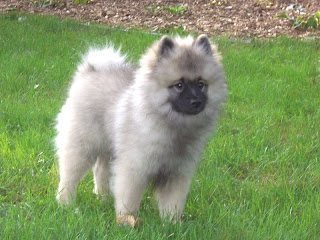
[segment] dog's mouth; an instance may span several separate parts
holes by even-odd
[[[177,105],[173,103],[171,103],[172,110],[178,113],[180,113],[184,115],[196,115],[202,112],[205,108],[206,103],[202,101],[197,99],[192,99],[194,100],[190,100],[190,102],[186,104],[183,104]]]

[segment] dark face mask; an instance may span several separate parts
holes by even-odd
[[[169,87],[170,99],[171,104],[174,111],[186,114],[193,115],[197,114],[204,110],[207,100],[207,89],[208,87],[202,79],[200,78],[192,81],[181,78],[177,83]]]

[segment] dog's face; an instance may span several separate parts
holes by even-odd
[[[144,79],[143,84],[147,92],[147,97],[153,107],[165,117],[173,120],[189,118],[197,121],[193,116],[198,116],[201,112],[207,115],[211,115],[211,110],[215,108],[217,100],[225,98],[225,89],[224,77],[216,48],[205,35],[200,35],[196,40],[191,37],[183,38],[171,38],[167,36],[162,37],[160,41],[153,45],[142,59],[141,65],[149,77]]]
[[[199,113],[204,110],[206,104],[207,98],[207,89],[208,87],[205,81],[200,76],[195,79],[188,79],[183,77],[181,78],[171,86],[168,88],[169,94],[169,100],[172,106],[172,109],[177,112],[194,115]]]

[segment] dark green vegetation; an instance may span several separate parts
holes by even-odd
[[[298,15],[296,12],[296,6],[297,5],[293,4],[289,6],[288,6],[286,10],[291,10],[292,12],[292,16],[290,17],[285,13],[280,14],[275,17],[287,19],[290,23],[292,25],[292,29],[302,30],[305,31],[309,28],[311,28],[313,32],[314,31],[318,30],[320,27],[320,11],[314,12],[314,16],[306,17],[302,14],[301,15],[302,12],[305,8],[301,6],[297,8],[298,10]]]
[[[60,208],[54,200],[58,182],[57,167],[53,146],[54,130],[54,119],[63,103],[71,76],[81,56],[91,45],[103,45],[107,40],[122,48],[133,61],[137,61],[144,49],[159,36],[137,31],[126,31],[49,18],[12,14],[0,16],[0,218],[0,239],[318,239],[320,235],[320,88],[319,68],[320,44],[314,41],[307,42],[284,38],[268,41],[232,41],[228,39],[215,39],[223,56],[223,61],[230,93],[214,136],[206,149],[193,180],[185,210],[184,222],[181,226],[161,221],[150,190],[145,195],[139,215],[144,223],[141,229],[129,229],[116,226],[112,197],[105,202],[92,194],[93,184],[91,173],[82,181],[78,189],[76,205],[69,208]]]

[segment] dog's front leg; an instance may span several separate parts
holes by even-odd
[[[156,185],[156,189],[155,194],[158,204],[160,213],[162,218],[170,217],[168,218],[174,222],[180,221],[181,215],[184,207],[188,192],[191,179],[191,176],[185,175],[179,175],[175,176],[172,176],[167,179],[166,182]]]
[[[122,169],[124,168],[118,170],[115,175],[113,189],[115,201],[115,207],[117,218],[117,224],[122,225],[129,225],[134,227],[136,223],[136,217],[140,204],[142,197],[147,185],[147,178],[143,176],[138,176],[136,172],[132,171],[132,169]]]

